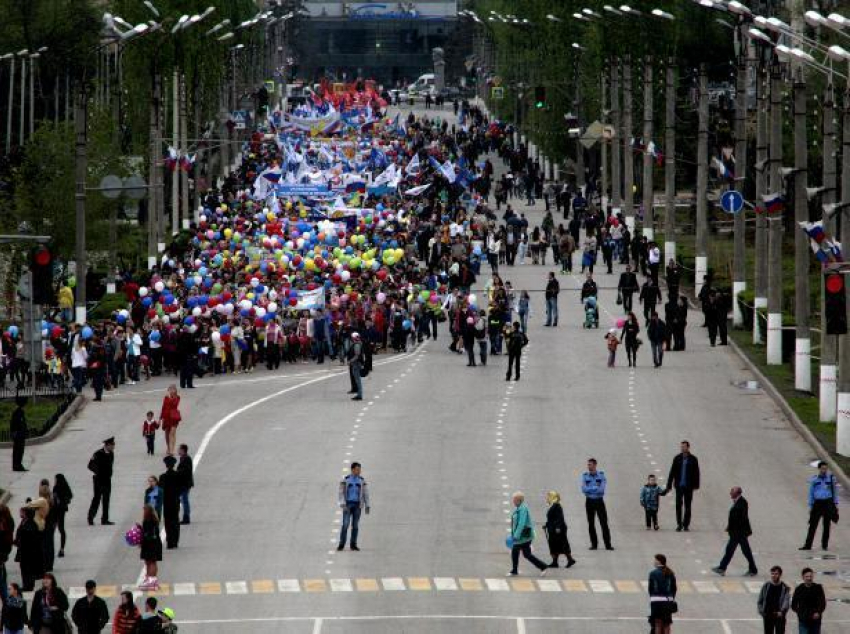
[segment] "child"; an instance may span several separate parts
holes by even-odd
[[[616,351],[620,342],[617,336],[616,329],[611,328],[604,338],[607,340],[607,348],[609,353],[608,358],[608,367],[612,369],[615,365]]]
[[[155,433],[158,428],[158,423],[154,417],[154,411],[147,411],[146,418],[143,424],[143,436],[145,437],[147,445],[147,455],[154,455],[154,449]]]
[[[640,502],[645,511],[646,530],[650,530],[651,526],[655,531],[659,530],[658,520],[659,496],[667,494],[657,484],[655,475],[650,474],[646,484],[642,487],[640,497]]]
[[[45,354],[47,361],[47,365],[51,388],[60,389],[64,387],[63,370],[63,365],[61,360],[57,354],[52,349],[48,349]]]

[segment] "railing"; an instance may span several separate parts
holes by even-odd
[[[56,408],[47,419],[33,424],[34,421],[28,421],[28,439],[42,436],[49,432],[74,400],[76,395],[70,386],[40,386],[34,389],[29,386],[19,389],[14,385],[6,384],[0,387],[0,401],[13,401],[19,396],[26,396],[30,401],[42,399],[47,399],[56,402]],[[0,442],[8,442],[12,440],[8,428],[0,429]]]

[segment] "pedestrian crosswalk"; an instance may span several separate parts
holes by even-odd
[[[416,594],[460,592],[501,593],[579,593],[605,595],[647,593],[646,580],[565,579],[518,577],[513,578],[437,577],[392,577],[366,578],[303,578],[237,580],[217,582],[188,582],[162,583],[157,591],[140,592],[133,585],[98,585],[98,594],[105,598],[115,597],[123,590],[133,591],[135,595],[170,596],[211,596],[276,594],[327,594],[401,592]],[[719,580],[681,580],[677,581],[679,594],[720,595],[735,595],[758,594],[764,581],[723,579]],[[85,595],[84,587],[71,586],[68,593],[71,600]],[[843,584],[826,582],[827,593],[844,590]]]

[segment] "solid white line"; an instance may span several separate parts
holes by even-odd
[[[526,631],[525,622],[523,618],[517,618],[516,622],[517,628],[517,634],[526,634]]]
[[[727,620],[721,620],[720,622],[723,630],[724,634],[732,634],[732,631],[730,626]]]
[[[318,618],[314,620],[313,631],[312,629],[313,634],[321,634],[323,620],[322,618]]]
[[[218,431],[233,419],[256,406],[283,395],[306,386],[340,376],[341,372],[317,377],[283,389],[255,400],[233,411],[216,422],[204,435],[194,457],[194,470],[197,471],[208,446]],[[414,351],[373,364],[379,366],[400,361],[414,355],[421,354],[426,344],[422,344]],[[141,584],[145,576],[145,568],[143,565],[138,576],[136,585]],[[161,537],[165,537],[164,527],[161,532]]]

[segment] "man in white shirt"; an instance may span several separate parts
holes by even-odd
[[[658,246],[655,242],[650,242],[648,246],[648,258],[649,272],[656,285],[658,285],[658,277],[660,265],[660,250]]]

